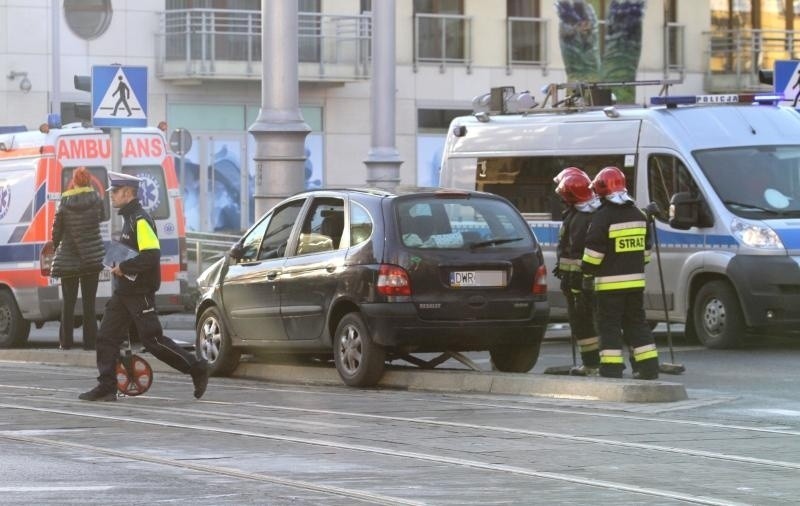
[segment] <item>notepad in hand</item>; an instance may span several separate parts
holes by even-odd
[[[123,262],[139,255],[139,252],[117,241],[111,241],[108,246],[103,261],[104,265],[109,268],[113,268]],[[133,274],[124,274],[124,277],[131,281],[135,281],[137,275]]]

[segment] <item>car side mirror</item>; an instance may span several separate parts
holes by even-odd
[[[707,227],[713,225],[713,219],[708,210],[702,197],[695,196],[688,192],[678,192],[673,195],[670,201],[669,214],[669,223],[671,227],[681,230],[687,230],[693,226],[702,227]]]
[[[236,242],[229,250],[228,255],[230,259],[236,262],[240,261],[243,256],[244,252],[244,247],[240,242]]]

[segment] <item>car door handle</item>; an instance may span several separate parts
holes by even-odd
[[[332,273],[336,270],[336,266],[333,264],[327,264],[325,268],[327,272]]]
[[[278,271],[268,271],[266,275],[266,276],[268,280],[272,280],[276,279],[279,273]]]

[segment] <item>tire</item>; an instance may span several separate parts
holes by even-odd
[[[13,295],[10,291],[4,289],[0,291],[0,348],[9,348],[22,346],[27,341],[30,330],[30,321],[24,320],[20,312]]]
[[[385,350],[373,341],[361,315],[357,313],[348,313],[341,320],[337,326],[333,342],[334,360],[336,368],[341,378],[346,385],[356,387],[367,387],[376,385],[385,371]]]
[[[710,349],[721,349],[734,348],[740,345],[746,329],[742,312],[735,290],[727,281],[717,280],[704,284],[697,293],[692,310],[693,333],[699,342]]]
[[[209,306],[202,314],[196,329],[196,354],[199,359],[204,359],[208,361],[210,376],[228,376],[235,370],[239,363],[241,355],[241,351],[233,346],[230,336],[220,315],[218,308]]]
[[[527,343],[521,344],[498,347],[490,349],[490,355],[493,368],[499,371],[504,372],[525,373],[531,371],[538,361],[543,333],[535,341]]]

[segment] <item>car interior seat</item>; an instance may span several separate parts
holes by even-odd
[[[408,232],[416,234],[420,239],[423,242],[427,241],[435,232],[435,227],[434,218],[429,215],[419,215],[412,218]]]
[[[343,211],[330,210],[326,212],[325,218],[323,220],[320,227],[320,233],[329,237],[330,237],[333,243],[333,249],[338,249],[342,236],[344,225]]]

